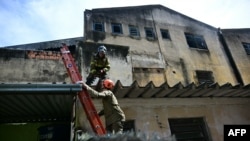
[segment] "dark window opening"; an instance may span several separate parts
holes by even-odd
[[[99,31],[104,32],[104,24],[101,22],[94,22],[93,25],[93,30],[95,31]]]
[[[185,36],[188,44],[190,48],[191,48],[206,49],[207,51],[207,46],[205,41],[203,37],[199,35],[189,34],[191,33],[185,33]]]
[[[124,122],[123,131],[126,132],[131,132],[131,131],[135,132],[135,120],[128,120]]]
[[[154,38],[155,36],[154,35],[153,28],[145,28],[146,37],[150,38]]]
[[[198,81],[199,84],[203,84],[204,83],[209,84],[209,85],[214,83],[213,74],[211,71],[196,71],[196,73]]]
[[[162,29],[160,30],[161,32],[162,38],[165,39],[170,39],[169,31],[167,30]]]
[[[133,68],[133,73],[144,73],[142,74],[151,73],[162,73],[163,71],[163,69],[161,68]]]
[[[248,56],[249,54],[250,56],[250,43],[242,43],[245,50]]]
[[[136,37],[140,36],[140,34],[138,28],[139,27],[133,26],[129,26],[129,31],[131,36],[138,36]]]
[[[203,118],[178,118],[174,119],[169,119],[169,123],[172,136],[173,135],[175,135],[177,140],[180,141],[207,141],[211,140],[209,139],[207,127],[205,122]]]
[[[112,26],[112,33],[118,34],[122,34],[122,25],[119,23],[113,23],[111,24]]]

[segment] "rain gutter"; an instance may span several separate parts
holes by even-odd
[[[71,95],[69,94],[76,93],[82,91],[82,88],[80,84],[0,84],[0,95],[8,94],[57,94],[55,95],[62,94],[66,94]]]

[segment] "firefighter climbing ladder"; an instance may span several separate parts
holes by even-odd
[[[78,93],[78,96],[86,114],[89,121],[94,132],[98,135],[104,135],[106,132],[102,124],[99,116],[94,106],[90,96],[87,90],[83,89],[82,91]],[[72,83],[77,83],[81,81],[82,81],[82,77],[80,74],[78,69],[70,52],[68,48],[64,43],[62,49],[61,47],[62,59],[69,75],[71,79]]]

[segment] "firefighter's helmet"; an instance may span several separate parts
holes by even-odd
[[[108,89],[112,89],[114,86],[114,82],[113,81],[109,79],[105,79],[103,82],[103,84],[104,88]]]
[[[98,53],[101,52],[103,52],[105,55],[107,50],[106,47],[103,45],[102,45],[98,47]]]

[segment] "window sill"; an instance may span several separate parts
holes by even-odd
[[[152,37],[147,37],[145,38],[149,41],[153,41],[158,40],[156,38]]]
[[[142,38],[139,36],[134,36],[130,35],[129,37],[133,39],[140,40]]]
[[[198,48],[188,47],[192,50],[205,51],[210,51],[208,49],[204,49]]]
[[[111,33],[112,36],[123,36],[123,34],[121,33]]]

